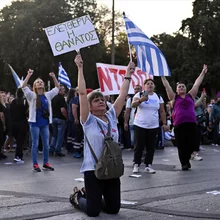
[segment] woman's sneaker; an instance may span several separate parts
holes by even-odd
[[[149,165],[145,167],[145,172],[147,172],[151,174],[155,174],[156,172],[152,167],[150,164]]]
[[[41,172],[41,170],[38,165],[39,164],[34,164],[33,167],[33,171],[37,172]]]
[[[204,160],[203,159],[201,156],[200,157],[198,153],[193,153],[191,156],[191,160],[200,161]]]
[[[139,173],[139,165],[138,164],[134,164],[133,173]]]
[[[43,165],[43,170],[54,171],[54,168],[49,165],[51,164],[47,163]]]
[[[19,164],[23,164],[24,162],[25,161],[19,158],[20,157],[15,157],[14,160],[15,163]]]

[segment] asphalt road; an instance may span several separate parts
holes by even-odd
[[[102,212],[97,219],[109,220],[112,219],[131,219],[164,220],[168,219],[179,220],[208,219],[220,219],[220,147],[204,146],[205,151],[200,152],[204,160],[202,161],[192,161],[192,171],[182,171],[178,159],[176,147],[167,147],[163,150],[156,150],[153,167],[156,171],[156,174],[152,174],[144,173],[144,164],[141,168],[141,178],[132,178],[128,176],[132,173],[132,167],[133,151],[123,150],[123,155],[125,166],[125,175],[121,178],[122,198],[122,207],[119,215],[108,215]],[[8,159],[4,160],[0,160],[0,220],[44,219],[55,220],[74,220],[95,219],[88,217],[83,213],[73,208],[69,203],[68,198],[74,186],[82,187],[84,183],[74,180],[83,177],[79,172],[82,161],[81,159],[74,159],[70,154],[63,158],[53,157],[50,158],[50,162],[55,168],[55,172],[47,171],[43,171],[39,174],[32,171],[31,155],[25,155],[25,164],[4,164],[13,161],[13,153],[8,153]],[[39,153],[39,165],[42,165],[42,155]]]

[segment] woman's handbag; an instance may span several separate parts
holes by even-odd
[[[207,119],[205,114],[201,114],[201,115],[196,116],[197,122],[198,124],[202,124],[202,123],[206,122]]]

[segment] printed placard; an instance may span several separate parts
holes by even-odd
[[[97,71],[99,82],[101,92],[105,95],[114,95],[119,94],[122,83],[123,83],[125,74],[126,74],[127,68],[126,66],[113,65],[101,63],[96,63]],[[153,78],[153,76],[146,73],[142,71],[141,70],[140,68],[136,67],[134,72],[131,77],[131,81],[130,86],[128,93],[129,94],[134,94],[134,87],[135,85],[139,85],[144,86],[144,80],[146,79]]]
[[[74,50],[78,51],[82,48],[93,45],[99,43],[99,40],[93,24],[89,15],[86,15],[69,21],[51,26],[44,29],[47,36],[54,55],[55,56],[63,54]]]

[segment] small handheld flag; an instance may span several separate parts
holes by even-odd
[[[22,82],[23,84],[23,79],[20,79],[14,70],[11,66],[11,65],[8,64],[9,67],[11,71],[16,84],[17,88],[21,87]]]
[[[71,88],[71,83],[69,78],[68,75],[64,69],[61,64],[61,62],[59,62],[59,67],[58,80],[59,82],[65,85],[69,88]]]
[[[160,50],[144,33],[140,28],[139,28],[129,19],[124,15],[124,17],[127,34],[128,38],[128,42],[133,45],[134,45],[136,52],[137,59],[138,63],[138,67],[144,72],[148,73],[155,76],[170,76],[170,71],[168,65],[164,56]]]

